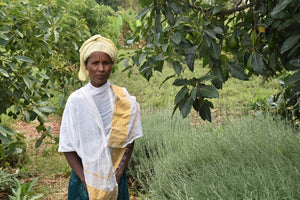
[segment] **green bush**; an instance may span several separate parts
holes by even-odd
[[[295,130],[284,122],[269,115],[257,117],[244,117],[240,120],[225,126],[213,128],[211,124],[196,128],[190,127],[190,120],[182,120],[176,114],[171,121],[169,112],[160,112],[153,115],[145,115],[143,119],[144,137],[136,141],[135,148],[130,167],[130,173],[141,187],[139,191],[144,191],[153,199],[297,199],[300,195],[300,188],[299,184],[300,176],[299,170],[300,162],[300,139]]]

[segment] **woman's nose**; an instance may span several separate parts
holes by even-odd
[[[99,63],[98,67],[97,65],[97,70],[100,71],[104,71],[104,65],[103,67],[102,63]]]

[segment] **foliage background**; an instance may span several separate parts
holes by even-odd
[[[95,33],[99,33],[110,38],[118,45],[123,62],[119,62],[112,76],[112,81],[129,89],[130,93],[137,96],[146,116],[165,108],[170,109],[175,105],[174,112],[178,107],[183,117],[191,116],[190,121],[192,125],[204,125],[192,108],[196,110],[202,119],[215,121],[214,126],[220,127],[229,116],[252,112],[252,108],[264,110],[271,109],[296,123],[299,116],[299,44],[299,8],[296,1],[213,1],[162,1],[134,0],[128,1],[60,0],[43,1],[35,0],[29,1],[16,0],[12,1],[0,1],[0,159],[0,163],[5,169],[22,171],[16,175],[20,179],[39,174],[30,172],[24,161],[29,161],[27,145],[33,141],[38,148],[45,140],[49,144],[55,144],[50,148],[45,150],[43,155],[54,156],[58,139],[47,122],[48,116],[61,115],[66,99],[71,92],[83,84],[77,80],[78,60],[78,50],[83,41]],[[34,126],[39,137],[29,141],[23,132],[13,131],[13,123],[22,120]],[[31,190],[36,180],[31,183],[25,184],[17,180],[14,196],[24,196],[33,194]],[[60,169],[54,173],[64,176],[69,172],[65,163],[59,163]],[[138,147],[137,152],[141,152],[139,159],[145,159],[142,154],[148,151],[160,153],[154,144],[153,149],[147,150]],[[11,175],[4,175],[4,189],[6,189]],[[55,166],[45,160],[41,160],[42,166]],[[159,190],[153,189],[152,194],[159,194]],[[140,75],[147,79],[147,83],[140,79]],[[271,78],[278,78],[281,86],[275,81]],[[122,71],[127,70],[130,80]],[[242,83],[236,79],[250,80]],[[131,174],[137,179],[138,174]],[[279,180],[285,175],[279,175]],[[149,184],[140,181],[139,184]],[[161,183],[154,183],[159,187]],[[292,186],[290,193],[294,191]]]

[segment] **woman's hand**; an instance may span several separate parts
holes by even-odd
[[[134,146],[134,140],[132,143],[127,145],[125,152],[121,160],[119,165],[116,170],[116,180],[119,185],[119,183],[121,178],[128,163],[132,153]]]
[[[85,186],[86,188],[86,184],[84,176],[82,163],[80,158],[76,152],[66,152],[64,153],[67,161],[69,165],[79,178],[81,181]]]

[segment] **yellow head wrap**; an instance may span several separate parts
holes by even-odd
[[[88,72],[86,69],[85,62],[90,55],[94,52],[98,51],[103,52],[109,55],[113,62],[114,65],[117,61],[117,48],[113,42],[109,39],[101,36],[102,35],[94,35],[86,41],[84,42],[79,51],[80,53],[80,68],[78,76],[81,81],[85,81],[88,76]]]

